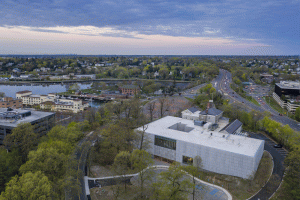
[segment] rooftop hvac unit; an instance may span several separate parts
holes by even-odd
[[[201,121],[196,121],[195,119],[194,124],[194,125],[198,126],[202,126],[201,127],[205,125],[207,122]]]

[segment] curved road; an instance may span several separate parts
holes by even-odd
[[[231,73],[225,70],[220,69],[220,73],[218,77],[212,82],[217,91],[221,92],[225,97],[230,99],[231,102],[238,102],[245,106],[248,110],[257,110],[261,112],[268,111],[274,116],[271,116],[272,119],[283,124],[288,124],[292,128],[297,131],[299,131],[298,123],[295,121],[285,116],[279,116],[279,113],[271,108],[268,104],[265,103],[258,106],[254,104],[243,98],[235,92],[230,88],[230,84],[232,81]],[[273,194],[279,186],[284,174],[284,170],[285,170],[283,162],[288,153],[285,149],[278,149],[274,148],[275,143],[270,139],[264,135],[261,134],[249,133],[250,136],[254,138],[260,139],[265,141],[264,149],[270,153],[273,158],[274,166],[272,175],[276,175],[277,179],[276,183],[269,182],[254,196],[249,199],[251,200],[259,200],[269,199]]]
[[[283,177],[285,168],[283,162],[285,157],[288,153],[286,150],[278,148],[274,148],[275,143],[267,137],[261,134],[258,134],[250,133],[250,136],[254,138],[264,140],[265,142],[264,149],[269,152],[272,156],[273,158],[274,166],[272,175],[274,175],[277,177],[275,182],[273,183],[269,182],[254,196],[249,199],[251,200],[263,200],[268,199],[275,193],[281,182]]]
[[[215,90],[222,92],[223,95],[231,100],[231,102],[238,102],[244,104],[244,106],[250,110],[257,110],[261,112],[267,111],[271,113],[272,114],[271,118],[276,121],[283,124],[284,125],[288,124],[290,127],[296,131],[300,131],[300,127],[298,124],[298,122],[286,116],[279,116],[279,113],[275,110],[271,108],[268,104],[264,102],[259,106],[256,105],[243,98],[230,88],[230,83],[232,83],[232,80],[231,73],[223,69],[220,69],[220,72],[217,78],[212,81],[213,86],[217,89]],[[259,101],[262,100],[263,102],[262,96],[258,96],[256,99]]]

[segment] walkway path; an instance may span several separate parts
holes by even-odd
[[[210,200],[232,200],[232,196],[231,195],[228,191],[221,187],[210,183],[208,183],[197,178],[195,178],[195,179],[197,183],[196,187],[196,191],[199,195],[199,192],[203,198],[203,199]],[[118,176],[114,176],[95,178],[90,178],[87,176],[84,177],[85,187],[85,191],[86,195],[90,196],[90,189],[96,187],[100,187],[104,186],[115,185],[116,184],[118,180],[122,179],[124,182],[124,177],[126,182],[130,182],[130,179],[139,175],[139,173],[135,173],[137,174],[133,174]],[[154,168],[157,174],[162,171],[168,170],[169,166],[163,165],[155,165],[144,169],[146,170],[150,168]],[[187,174],[188,176],[192,177],[191,175]]]
[[[284,174],[284,167],[283,163],[284,159],[287,154],[287,151],[283,149],[274,148],[274,142],[264,135],[260,134],[256,134],[250,133],[250,136],[254,138],[260,139],[265,141],[264,149],[270,153],[273,158],[274,166],[272,174],[273,175],[277,177],[277,180],[275,184],[270,182],[269,182],[254,196],[249,199],[251,200],[261,200],[268,199],[275,193],[281,182]]]

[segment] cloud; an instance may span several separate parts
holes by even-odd
[[[0,10],[0,26],[27,27],[31,27],[31,31],[40,32],[72,34],[96,36],[107,36],[129,38],[143,38],[138,35],[160,35],[176,37],[197,37],[226,38],[230,37],[237,41],[241,38],[263,41],[263,43],[275,45],[281,44],[293,49],[297,49],[292,45],[300,43],[299,34],[300,31],[299,22],[300,15],[298,9],[300,3],[299,0],[286,1],[280,0],[254,0],[250,1],[240,0],[204,1],[188,0],[149,0],[145,1],[133,0],[124,1],[122,0],[78,0],[74,1],[70,0],[51,0],[47,1],[29,0],[21,0],[17,1],[7,0],[2,0]]]

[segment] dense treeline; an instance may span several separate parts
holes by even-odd
[[[3,178],[1,184],[1,190],[3,191],[1,194],[0,199],[65,199],[66,194],[71,195],[78,194],[80,183],[77,181],[82,172],[78,168],[77,163],[74,157],[74,151],[77,143],[83,136],[81,125],[76,123],[71,123],[68,127],[58,126],[53,127],[47,134],[38,140],[38,137],[33,130],[33,126],[28,123],[26,124],[22,124],[13,130],[12,134],[7,136],[5,140],[5,144],[12,151],[8,152],[4,149],[0,151],[1,154],[0,159],[5,162],[1,162],[1,175]],[[5,192],[4,189],[4,183],[6,183]]]
[[[170,79],[187,80],[200,79],[210,80],[218,74],[218,68],[213,60],[205,58],[189,57],[129,57],[118,56],[114,57],[73,57],[51,58],[0,58],[0,68],[4,75],[12,73],[29,73],[37,78],[39,74],[46,74],[67,75],[71,73],[80,74],[96,74],[98,78],[120,78],[124,79],[129,78],[135,78],[164,79],[162,80]],[[21,72],[13,72],[14,68],[18,68]]]

